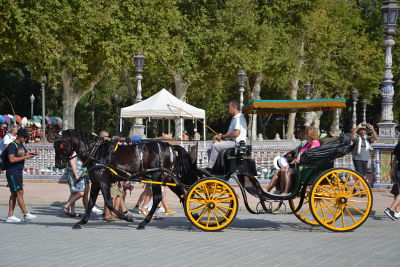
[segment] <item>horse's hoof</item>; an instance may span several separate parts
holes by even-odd
[[[134,217],[132,215],[128,215],[126,219],[127,222],[134,222]]]
[[[144,230],[145,228],[145,226],[141,225],[140,224],[137,228],[137,230]]]
[[[78,223],[74,225],[72,229],[82,229],[83,227],[83,225]]]

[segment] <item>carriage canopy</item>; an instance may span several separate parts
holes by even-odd
[[[245,105],[243,107],[243,113],[248,114],[278,114],[299,112],[322,111],[334,110],[340,108],[346,108],[346,99],[342,98],[336,98],[334,99],[320,99],[298,100],[253,100]]]

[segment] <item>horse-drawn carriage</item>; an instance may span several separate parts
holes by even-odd
[[[55,144],[57,166],[63,168],[75,151],[89,169],[89,176],[92,181],[91,196],[88,210],[82,220],[73,227],[80,228],[87,222],[92,207],[101,189],[107,205],[120,218],[131,222],[132,219],[114,209],[110,201],[109,186],[110,182],[118,180],[136,181],[153,184],[153,207],[143,222],[139,223],[139,229],[143,229],[146,223],[150,221],[161,198],[161,185],[168,186],[182,201],[185,213],[190,222],[199,229],[210,231],[220,230],[230,225],[238,213],[238,195],[228,181],[232,180],[237,183],[242,194],[244,205],[251,214],[273,213],[275,202],[280,206],[284,200],[288,200],[291,210],[301,221],[313,225],[320,225],[332,231],[348,231],[356,229],[367,219],[372,207],[372,196],[370,187],[364,178],[358,173],[352,170],[343,168],[334,168],[334,160],[349,153],[352,148],[352,141],[348,135],[344,135],[335,142],[307,151],[302,155],[300,163],[296,165],[297,172],[289,195],[272,194],[263,190],[255,175],[255,164],[251,156],[251,146],[240,142],[235,148],[224,151],[225,172],[221,175],[211,174],[208,169],[196,168],[196,153],[189,153],[181,147],[153,141],[136,145],[122,146],[77,132],[64,131],[62,137]],[[255,100],[244,106],[243,111],[248,114],[303,112],[319,110],[332,110],[345,107],[345,99],[334,99],[330,100],[287,101]],[[258,198],[261,209],[253,210],[247,201],[247,193]]]
[[[352,170],[343,168],[334,168],[334,159],[348,154],[352,148],[351,136],[343,135],[336,141],[324,146],[307,151],[302,155],[300,163],[296,165],[297,171],[289,195],[277,195],[264,191],[255,176],[254,168],[255,164],[251,157],[251,147],[242,143],[235,148],[225,152],[225,162],[228,167],[225,175],[219,176],[212,175],[207,170],[198,169],[203,177],[190,187],[185,198],[185,213],[189,220],[198,228],[209,231],[219,230],[228,226],[234,219],[238,210],[238,198],[235,191],[228,182],[231,178],[237,183],[242,193],[244,205],[250,213],[274,213],[273,204],[277,202],[278,208],[284,200],[288,200],[291,211],[302,221],[311,225],[321,225],[330,230],[337,231],[349,231],[358,227],[367,219],[372,207],[372,196],[370,187],[364,178],[358,173]],[[255,100],[244,106],[243,113],[252,114],[303,112],[319,110],[331,110],[345,107],[345,99],[327,99],[329,100],[291,101]],[[254,211],[250,206],[247,199],[247,193],[259,199],[260,210]]]

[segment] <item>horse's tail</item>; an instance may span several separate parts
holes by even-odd
[[[196,170],[196,164],[192,162],[191,156],[189,154],[184,148],[178,145],[174,145],[174,151],[177,152],[177,156],[176,161],[174,165],[174,172],[181,180],[184,184],[189,185],[193,184],[197,179]]]

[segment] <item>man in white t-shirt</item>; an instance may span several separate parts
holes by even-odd
[[[232,120],[226,134],[219,134],[215,136],[216,140],[220,141],[212,145],[210,157],[208,164],[208,168],[212,169],[215,163],[218,156],[219,152],[231,148],[235,147],[236,143],[240,141],[246,141],[247,131],[247,123],[244,115],[240,113],[240,105],[238,101],[232,99],[228,105],[229,114],[232,116]]]
[[[9,144],[16,140],[18,128],[17,126],[11,126],[9,132],[4,135],[3,141],[4,149],[6,149]]]

